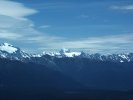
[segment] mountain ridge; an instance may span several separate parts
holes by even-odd
[[[20,60],[22,61],[26,59],[36,58],[40,58],[46,55],[50,56],[51,57],[64,58],[62,57],[74,58],[76,57],[81,58],[85,58],[93,60],[104,61],[121,62],[119,63],[128,62],[133,62],[133,53],[121,54],[117,54],[103,55],[99,53],[91,54],[83,52],[85,51],[79,52],[75,52],[75,51],[73,52],[68,49],[62,49],[58,52],[45,52],[45,51],[41,54],[30,54],[23,51],[18,47],[12,45],[8,43],[4,43],[0,45],[0,57],[3,58],[7,58],[16,60]]]

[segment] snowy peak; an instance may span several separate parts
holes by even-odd
[[[8,43],[4,43],[1,45],[6,46],[12,46],[12,47],[14,46]]]
[[[80,56],[81,54],[81,52],[73,52],[68,49],[62,49],[58,52],[43,52],[44,55],[46,55],[46,54],[51,56],[60,57],[58,58],[67,57],[71,57]]]
[[[114,54],[106,55],[102,55],[98,53],[94,54],[82,53],[81,56],[83,58],[87,58],[92,60],[105,61],[118,62],[122,62],[120,63],[127,62],[133,62],[133,53],[125,54]]]
[[[81,52],[72,52],[68,53],[64,53],[64,55],[67,57],[71,57],[80,56],[81,54]]]
[[[67,57],[71,57],[80,56],[81,54],[81,52],[72,52],[68,49],[61,49],[60,51],[60,55]]]
[[[70,51],[71,50],[67,49],[64,48],[60,50],[61,55],[62,54],[66,53],[70,53]]]
[[[4,43],[0,45],[0,50],[6,52],[11,53],[15,53],[18,49],[12,45],[8,43]]]
[[[5,58],[13,59],[17,60],[21,60],[26,58],[30,58],[30,56],[27,52],[26,54],[25,52],[20,50],[19,48],[12,45],[8,43],[4,43],[0,45],[0,57]]]

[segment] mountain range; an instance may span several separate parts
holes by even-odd
[[[29,92],[25,92],[29,90],[32,95],[37,93],[41,93],[43,94],[40,96],[46,97],[51,97],[51,95],[55,98],[56,93],[52,94],[52,91],[58,92],[63,94],[63,100],[67,100],[68,99],[64,99],[69,94],[70,98],[71,97],[70,93],[74,94],[76,90],[76,95],[78,95],[77,91],[89,91],[87,90],[98,91],[132,91],[133,89],[133,53],[121,54],[117,54],[103,55],[98,53],[92,54],[87,53],[82,51],[83,52],[74,52],[67,49],[62,49],[58,52],[44,52],[41,54],[30,54],[23,51],[19,48],[8,43],[4,43],[0,45],[0,97],[6,97],[6,99],[0,99],[3,100],[9,100],[12,95],[20,94],[24,94],[27,95]],[[89,97],[84,95],[82,99],[76,99],[78,100],[82,100],[85,97]],[[50,96],[47,95],[48,91],[50,92]],[[8,94],[8,97],[4,95]],[[20,99],[19,97],[15,100]],[[107,99],[101,99],[104,100],[109,100]],[[43,95],[44,93],[46,95],[44,96]],[[100,100],[98,99],[93,99],[96,100]],[[39,91],[37,92],[35,93],[35,91]],[[43,100],[45,99],[41,99],[39,100]],[[51,100],[53,99],[49,99],[47,100]],[[87,100],[89,99],[85,99],[83,100]],[[58,96],[61,97],[61,95]]]
[[[92,54],[87,53],[82,51],[83,52],[72,52],[68,49],[62,49],[58,52],[45,52],[45,51],[41,54],[29,54],[23,51],[19,48],[12,45],[8,43],[4,43],[0,45],[0,57],[3,58],[7,58],[17,60],[21,60],[21,61],[25,59],[38,58],[39,58],[43,57],[47,55],[52,57],[61,58],[67,57],[68,58],[86,58],[91,60],[104,61],[119,62],[123,63],[124,62],[133,62],[133,53],[120,54],[116,54],[104,55],[98,53]]]

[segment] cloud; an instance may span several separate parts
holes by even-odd
[[[86,50],[94,52],[108,52],[108,53],[116,51],[119,52],[132,52],[133,48],[132,46],[133,42],[133,34],[122,34],[120,35],[115,35],[96,37],[90,37],[82,39],[72,40],[65,40],[64,42],[64,40],[58,43],[57,42],[53,43],[49,43],[47,48],[55,48],[53,49],[65,48],[76,49],[80,51],[82,50]],[[42,47],[41,49],[43,49]]]
[[[11,17],[7,16],[0,15],[0,38],[11,40],[20,41],[24,41],[26,43],[43,43],[43,45],[45,41],[50,41],[48,42],[56,40],[60,37],[52,36],[47,35],[49,34],[43,33],[39,31],[34,28],[35,26],[33,22],[27,19],[25,20],[16,19]]]
[[[43,25],[38,28],[46,29],[44,28],[50,28],[52,26],[48,25]]]
[[[56,36],[49,36],[48,34],[40,32],[40,31],[35,28],[37,26],[34,24],[35,23],[26,17],[33,14],[34,14],[38,12],[37,10],[26,7],[21,3],[18,3],[13,1],[5,0],[1,0],[0,3],[0,42],[4,41],[14,43],[18,45],[23,45],[22,49],[23,48],[28,48],[30,49],[37,48],[41,45],[43,44],[46,45],[49,43],[54,42],[60,40],[60,38]],[[45,27],[49,27],[47,26],[45,26]],[[44,29],[44,25],[43,27]]]
[[[133,10],[133,5],[125,5],[123,6],[114,6],[110,7],[113,9],[120,10]]]
[[[38,12],[37,10],[25,7],[23,4],[12,1],[4,0],[0,0],[0,15],[11,16],[9,17],[18,18],[23,18],[30,15],[34,14]]]
[[[3,30],[4,31],[0,30],[0,38],[8,39],[11,40],[15,40],[19,38],[22,38],[24,36],[14,33],[8,33],[7,31]]]
[[[46,49],[49,51],[51,49],[69,48],[79,50],[77,49],[82,50],[82,49],[87,50],[97,51],[98,50],[102,51],[117,50],[121,50],[124,48],[129,48],[126,50],[133,50],[132,46],[133,42],[133,34],[114,35],[109,36],[93,37],[84,38],[80,38],[73,40],[67,38],[49,35],[50,34],[40,32],[40,31],[35,28],[37,26],[34,24],[35,23],[26,17],[33,14],[34,14],[38,12],[37,10],[26,7],[21,3],[18,3],[13,1],[5,0],[1,0],[0,3],[0,43],[2,39],[3,40],[7,42],[10,41],[18,45],[22,44],[21,45],[20,47],[25,48],[29,48],[26,50],[30,51],[34,50],[36,51]],[[44,26],[40,26],[40,28],[46,28],[51,27],[48,25],[42,25]],[[85,18],[88,16],[81,16]]]

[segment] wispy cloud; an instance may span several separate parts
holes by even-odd
[[[38,12],[37,10],[25,7],[23,4],[12,1],[6,0],[0,0],[0,14],[2,15],[9,16],[15,18],[23,18],[30,15],[34,14]]]
[[[52,27],[49,25],[43,25],[39,27],[39,28],[43,29]]]
[[[120,10],[133,10],[133,3],[132,5],[128,5],[120,6],[114,6],[110,7],[113,9]]]
[[[65,48],[75,49],[82,50],[84,47],[84,49],[89,50],[95,52],[99,51],[99,50],[103,52],[104,51],[105,53],[105,50],[110,52],[112,51],[116,51],[123,52],[123,50],[127,50],[127,51],[131,52],[132,49],[133,51],[132,43],[133,45],[133,34],[123,34],[121,35],[115,35],[96,37],[90,37],[82,39],[72,40],[66,40],[59,43],[55,42],[56,43],[50,43],[48,44],[48,48],[56,48],[54,49]]]
[[[33,47],[34,45],[34,49],[36,47],[38,47],[43,44],[45,45],[46,44],[60,40],[60,38],[56,36],[49,36],[48,34],[40,32],[40,31],[35,28],[37,26],[34,24],[35,23],[26,17],[34,14],[38,12],[36,9],[32,9],[25,6],[21,3],[13,2],[15,1],[5,0],[0,0],[0,41],[5,40],[3,41],[8,41],[15,42],[15,44],[24,43],[22,44],[26,47],[23,48],[29,47],[29,49]],[[42,28],[50,27],[51,26],[42,26]]]
[[[35,23],[26,17],[33,14],[34,14],[38,12],[36,9],[32,9],[24,6],[23,4],[12,1],[6,0],[1,0],[0,3],[0,42],[2,38],[3,39],[7,41],[12,41],[19,44],[20,43],[24,43],[22,44],[26,46],[24,48],[34,49],[37,48],[36,51],[39,49],[43,50],[44,49],[50,50],[51,48],[56,49],[64,48],[79,49],[85,48],[86,49],[95,51],[96,50],[108,50],[115,49],[119,50],[124,48],[128,48],[128,50],[133,49],[132,47],[133,41],[133,34],[129,34],[117,35],[109,36],[93,37],[83,38],[79,39],[71,40],[67,38],[55,36],[52,36],[48,34],[40,32],[40,31],[35,28],[37,26],[34,24]],[[40,28],[46,28],[51,27],[48,25],[42,25],[44,26],[40,26]],[[89,16],[84,15],[80,17],[86,18]]]
[[[9,33],[9,32],[4,30],[0,30],[0,38],[2,38],[10,40],[15,40],[19,38],[20,38],[24,37],[20,34],[13,33]]]

